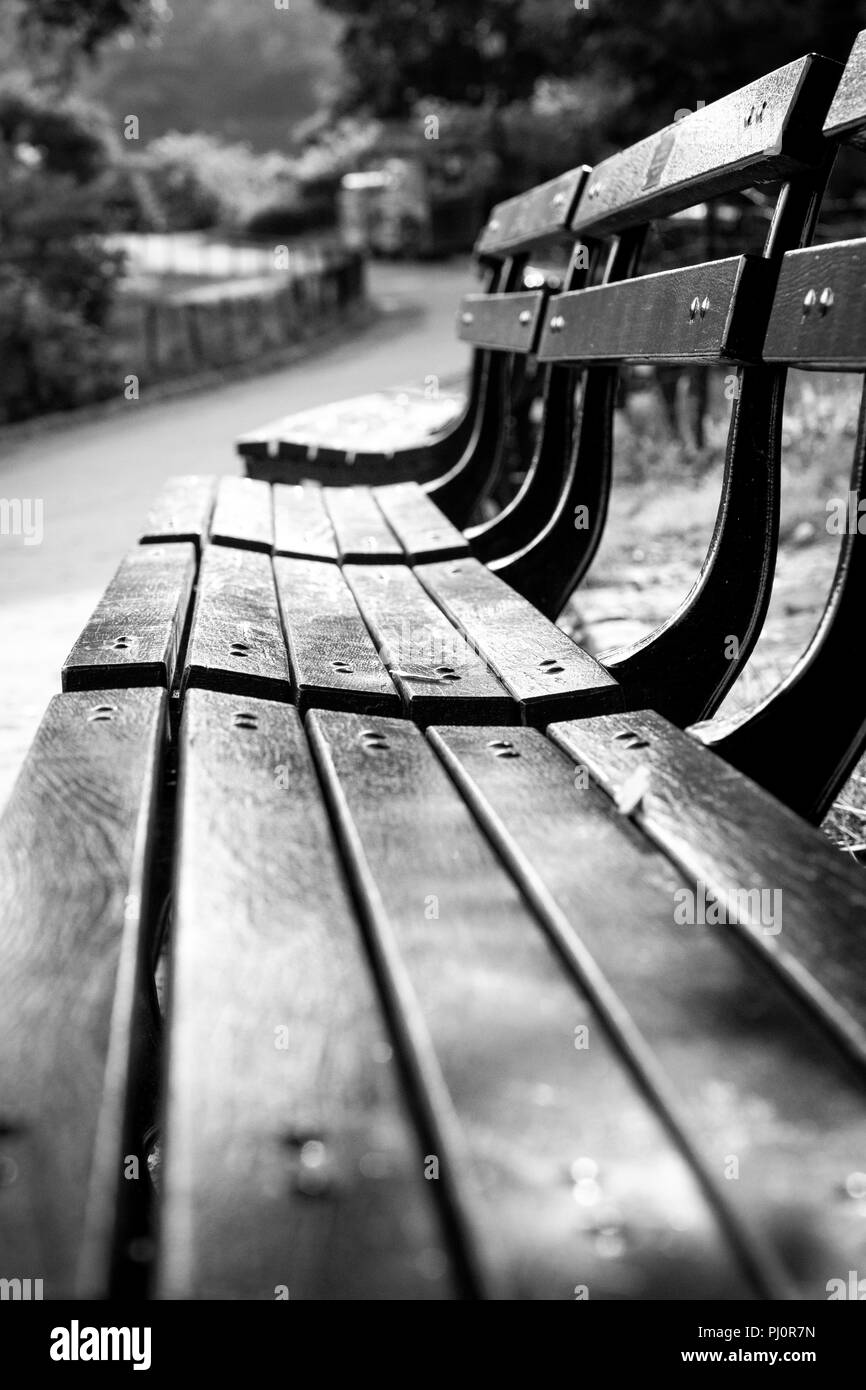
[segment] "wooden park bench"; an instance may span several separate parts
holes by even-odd
[[[787,365],[866,373],[866,240],[809,246],[835,148],[866,133],[865,35],[845,67],[811,55],[690,116],[636,146],[500,208],[480,239],[502,266],[461,311],[461,330],[477,344],[475,411],[509,390],[500,362],[532,354],[544,367],[544,419],[522,491],[494,522],[466,527],[497,451],[438,445],[439,483],[345,488],[251,478],[177,478],[163,493],[71,653],[0,826],[0,1278],[44,1280],[45,1296],[126,1294],[164,1298],[820,1298],[861,1261],[866,1140],[866,880],[815,827],[862,750],[866,721],[854,663],[866,540],[851,530],[814,642],[780,691],[736,725],[704,724],[743,669],[767,610],[778,528],[781,411]],[[706,561],[687,600],[654,634],[601,665],[552,622],[598,547],[610,486],[616,367],[632,362],[726,363],[737,384],[717,523]],[[643,234],[653,219],[757,182],[780,184],[775,218],[762,250],[654,275],[636,275]],[[564,292],[519,288],[525,263],[552,234],[574,247]],[[860,426],[850,488],[861,498],[866,431]],[[170,1000],[165,1025],[154,992],[168,961]]]

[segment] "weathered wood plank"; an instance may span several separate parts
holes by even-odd
[[[527,354],[534,350],[547,296],[542,290],[501,294],[467,294],[463,298],[458,316],[458,336],[477,347],[506,352]]]
[[[337,562],[337,548],[332,526],[328,517],[321,485],[309,482],[292,485],[276,484],[273,488],[274,530],[274,554]]]
[[[388,1031],[342,874],[301,722],[294,708],[198,690],[186,697],[180,747],[179,830],[168,1049],[167,1146],[162,1180],[159,1297],[274,1300],[282,1286],[291,1299],[422,1299],[454,1296],[454,1278],[435,1208],[435,1184],[425,1182],[423,1153],[407,1117]]]
[[[572,231],[601,237],[687,207],[707,198],[759,183],[781,179],[818,164],[822,157],[820,128],[839,78],[840,65],[820,56],[808,55],[669,125],[656,134],[599,163],[587,179],[572,224]]]
[[[864,876],[817,831],[690,736],[653,712],[644,711],[552,725],[548,733],[615,796],[630,796],[631,787],[641,791],[634,810],[635,819],[685,873],[705,886],[708,896],[718,898],[737,921],[744,938],[760,949],[823,1017],[860,1065],[866,1065],[866,940],[861,925],[866,899]],[[762,920],[776,904],[778,929]]]
[[[338,713],[312,713],[307,721],[320,769],[352,863],[355,885],[402,1033],[402,1045],[431,1132],[429,1156],[437,1160],[439,1183],[456,1206],[488,1291],[507,1298],[572,1298],[580,1285],[594,1298],[709,1296],[712,1288],[732,1297],[747,1290],[689,1169],[598,1023],[588,998],[567,973],[420,732],[405,721],[365,720]],[[628,1251],[607,1249],[600,1239],[603,1212],[616,1206],[616,1229],[627,1233]],[[595,1211],[581,1207],[580,1182],[593,1172],[603,1188]],[[584,1026],[592,1033],[591,1047],[576,1051],[575,1037]]]
[[[862,371],[866,368],[866,303],[862,292],[866,271],[866,239],[857,239],[791,252],[784,256],[763,349],[764,358],[768,361],[833,370]]]
[[[568,228],[581,190],[590,171],[587,166],[580,166],[495,206],[477,239],[475,249],[476,255],[513,255],[568,235]]]
[[[623,691],[604,668],[504,582],[474,558],[452,562],[420,566],[415,571],[423,585],[468,641],[486,660],[510,692],[521,703],[524,719],[530,723],[546,722],[557,717],[556,711],[568,709],[575,715],[620,708]]]
[[[264,481],[238,477],[225,477],[220,479],[211,527],[211,541],[221,545],[271,552],[274,543],[271,486]]]
[[[401,544],[408,562],[413,563],[430,562],[469,554],[469,546],[463,534],[444,514],[417,483],[402,483],[378,488],[372,493],[388,524]]]
[[[586,777],[576,778],[574,764],[536,730],[432,730],[429,735],[502,854],[577,972],[598,970],[635,1025],[637,1056],[655,1060],[662,1078],[661,1101],[673,1113],[707,1173],[718,1203],[728,1212],[766,1286],[807,1298],[825,1298],[827,1280],[856,1259],[859,1236],[839,1192],[840,1175],[857,1170],[866,1139],[866,1091],[816,1019],[806,1017],[776,970],[757,968],[752,949],[726,927],[683,923],[676,910],[689,884]],[[789,1238],[792,1228],[801,1234],[795,1250]]]
[[[862,30],[855,40],[824,124],[824,134],[828,139],[839,140],[861,147],[866,146],[866,30]]]
[[[196,556],[193,544],[181,543],[166,546],[142,545],[126,555],[62,667],[62,687],[64,691],[139,686],[171,686],[196,574]]]
[[[392,531],[375,501],[371,489],[364,487],[333,487],[325,490],[324,496],[329,517],[334,530],[339,558],[342,563],[374,562],[379,563],[397,563],[405,561],[403,547]]]
[[[407,712],[418,724],[436,723],[519,722],[519,705],[424,589],[407,566],[347,566],[343,571],[381,656],[401,694]]]
[[[0,1278],[42,1278],[45,1299],[108,1297],[118,1209],[148,1177],[144,1170],[136,1183],[122,1178],[130,1138],[125,1129],[126,1094],[139,1045],[135,1027],[143,984],[141,960],[151,907],[148,896],[160,751],[164,741],[166,694],[157,689],[113,690],[59,694],[49,705],[0,824],[0,958],[0,1147],[5,1181],[0,1185]]]
[[[179,475],[168,479],[147,516],[139,539],[141,544],[161,543],[171,541],[188,541],[194,543],[199,551],[207,537],[216,494],[216,478],[211,476],[191,475]]]
[[[759,360],[772,297],[776,268],[759,257],[741,256],[556,295],[548,301],[538,353],[539,361],[740,362]]]
[[[201,562],[196,601],[184,666],[182,689],[194,686],[278,700],[290,699],[289,670],[270,557],[258,553],[221,546],[207,546]]]
[[[287,640],[295,700],[302,711],[312,707],[359,710],[371,714],[400,714],[400,697],[379,655],[341,570],[336,566],[322,562],[276,557],[273,571]]]

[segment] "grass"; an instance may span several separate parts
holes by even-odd
[[[668,617],[692,586],[708,546],[718,505],[730,408],[719,376],[711,385],[703,448],[686,447],[674,437],[656,390],[644,379],[617,415],[615,430],[615,469],[609,521],[593,569],[569,606],[564,625],[597,654],[643,637]],[[827,531],[828,500],[847,496],[859,411],[859,379],[838,375],[791,372],[785,399],[779,556],[769,612],[756,648],[718,714],[731,714],[755,705],[789,672],[813,634],[831,585],[840,539]],[[822,827],[839,848],[866,864],[866,758],[858,765]],[[858,679],[856,663],[846,678]],[[832,718],[832,693],[828,693],[828,715]]]

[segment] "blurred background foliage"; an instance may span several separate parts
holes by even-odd
[[[173,10],[167,0],[4,0],[0,22],[0,416],[7,419],[97,396],[115,367],[104,324],[124,266],[102,243],[107,232],[178,232],[214,229],[222,236],[278,240],[332,226],[339,180],[348,171],[374,167],[387,150],[412,148],[433,178],[453,147],[475,152],[489,203],[580,162],[590,162],[672,120],[677,111],[712,99],[813,48],[843,60],[866,17],[866,0],[717,0],[711,7],[677,0],[484,0],[286,0],[177,0]],[[124,138],[129,115],[138,121],[137,139]],[[424,138],[435,115],[437,139]]]

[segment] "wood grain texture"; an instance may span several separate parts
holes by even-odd
[[[43,1278],[45,1299],[107,1297],[117,1209],[133,1186],[123,1181],[125,1095],[136,1046],[134,1025],[142,983],[140,961],[149,913],[148,880],[153,854],[158,761],[164,738],[166,695],[162,690],[76,692],[57,696],[50,703],[0,823],[0,868],[4,889],[0,903],[0,1145],[5,1181],[0,1186],[0,1278]]]
[[[546,306],[538,356],[543,361],[710,362],[759,361],[777,269],[767,261],[753,256],[740,256],[553,296]]]
[[[587,166],[580,166],[495,206],[480,233],[475,246],[476,255],[512,255],[529,250],[548,241],[562,238],[568,234],[568,227],[582,187],[590,171]]]
[[[181,543],[174,545],[137,547],[126,555],[62,667],[62,689],[66,691],[134,686],[171,686],[196,574],[196,556],[193,544]]]
[[[469,546],[462,532],[453,525],[422,488],[417,483],[404,483],[378,488],[373,493],[376,503],[401,545],[409,563],[422,563],[469,554]]]
[[[271,489],[268,483],[248,478],[225,477],[220,479],[211,528],[211,541],[221,545],[271,552],[274,543]]]
[[[421,1299],[453,1296],[454,1285],[435,1209],[435,1185],[423,1181],[423,1155],[407,1119],[388,1033],[338,859],[303,730],[295,709],[266,702],[194,690],[186,699],[180,746],[179,825],[167,1080],[167,1143],[162,1186],[159,1297],[274,1300],[277,1286],[287,1286],[290,1299]]]
[[[221,546],[208,546],[202,558],[191,630],[185,657],[182,688],[194,686],[284,701],[290,698],[289,669],[270,557],[253,552]]]
[[[326,563],[278,557],[274,562],[274,574],[287,643],[295,699],[302,711],[312,707],[358,710],[373,714],[400,714],[400,697],[379,655],[340,568]]]
[[[321,485],[309,482],[292,485],[275,484],[273,488],[274,530],[274,554],[337,562],[336,541],[325,505]]]
[[[862,30],[855,40],[824,124],[824,136],[832,140],[839,140],[861,147],[866,146],[866,30]]]
[[[603,236],[682,209],[719,194],[786,177],[818,163],[822,157],[820,130],[840,73],[840,64],[810,54],[693,113],[595,166],[584,187],[572,225],[573,232]]]
[[[314,712],[306,723],[352,865],[354,880],[401,1025],[402,1046],[424,1104],[441,1188],[454,1204],[488,1293],[507,1298],[574,1298],[576,1285],[587,1285],[591,1297],[736,1296],[744,1287],[691,1173],[605,1036],[586,995],[568,975],[421,734],[407,723]],[[629,1258],[610,1258],[598,1236],[612,1205],[629,1236]],[[582,1208],[574,1193],[588,1162],[596,1165],[604,1195],[597,1210]],[[591,1047],[577,1052],[574,1031],[585,1024],[591,1031]]]
[[[862,291],[866,274],[866,239],[857,239],[790,252],[784,256],[763,350],[766,361],[843,371],[863,371],[866,366],[866,300]]]
[[[528,354],[534,350],[547,296],[542,290],[501,294],[468,294],[463,298],[457,320],[459,338],[477,347],[506,352]]]
[[[557,710],[592,713],[619,708],[623,693],[615,681],[600,665],[535,608],[477,560],[471,559],[417,567],[415,572],[427,590],[476,651],[482,655],[522,707],[523,718],[531,724],[555,719]]]
[[[825,1298],[826,1281],[857,1258],[858,1234],[840,1176],[853,1171],[866,1140],[866,1090],[817,1022],[805,1016],[776,970],[758,968],[750,947],[724,926],[682,925],[675,917],[676,894],[687,882],[595,785],[575,778],[575,765],[536,730],[433,729],[429,735],[505,859],[579,974],[598,972],[634,1027],[635,1060],[652,1084],[657,1077],[659,1109],[673,1117],[706,1176],[711,1191],[768,1293],[790,1292],[801,1298]]]
[[[168,479],[147,516],[139,539],[142,544],[159,543],[171,541],[188,541],[194,543],[199,551],[207,538],[214,505],[217,482],[216,477],[196,475],[180,475]]]
[[[614,795],[626,794],[640,776],[644,785],[634,817],[646,832],[692,880],[700,880],[736,920],[742,936],[760,951],[823,1019],[857,1064],[866,1067],[866,941],[862,929],[866,890],[863,875],[818,832],[690,736],[653,712],[643,711],[553,725],[547,732]],[[772,931],[770,920],[776,902],[781,930]],[[743,896],[757,889],[771,895],[763,900]]]
[[[365,487],[336,487],[325,490],[324,496],[329,517],[334,530],[339,558],[342,563],[404,563],[405,557],[402,545],[394,534],[377,505],[370,489]]]
[[[343,571],[383,660],[399,690],[408,715],[418,723],[519,723],[519,707],[483,660],[430,597],[407,566],[347,566]]]

